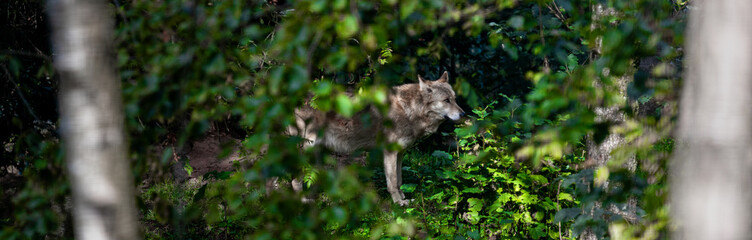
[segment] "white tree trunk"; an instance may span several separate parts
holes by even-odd
[[[752,234],[752,222],[750,218],[752,211],[751,165],[752,161],[752,55],[752,1],[716,0],[697,2],[699,6],[690,13],[687,47],[687,70],[680,105],[677,144],[671,167],[671,202],[674,221],[679,227],[674,235],[675,239],[748,239]]]
[[[53,31],[54,63],[61,80],[59,93],[61,134],[65,151],[73,198],[73,212],[75,235],[77,239],[137,239],[139,235],[134,200],[134,184],[130,165],[127,159],[120,84],[115,72],[112,39],[114,25],[111,11],[107,9],[106,1],[96,0],[50,0],[49,9]]]

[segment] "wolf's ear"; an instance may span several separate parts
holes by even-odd
[[[426,80],[425,80],[419,75],[418,74],[419,89],[422,90],[426,89],[427,87],[427,85]]]
[[[443,83],[447,83],[448,81],[448,73],[446,70],[442,75],[437,81],[438,82]]]

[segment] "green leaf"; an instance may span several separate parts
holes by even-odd
[[[525,21],[524,17],[520,16],[512,16],[508,21],[508,25],[518,30],[520,30],[524,25]]]
[[[533,239],[537,239],[545,237],[547,235],[545,230],[545,225],[538,223],[540,224],[536,224],[536,227],[535,227],[530,230],[531,236]]]
[[[346,117],[352,117],[353,113],[353,105],[348,96],[344,95],[345,94],[341,94],[336,97],[336,108],[339,114],[340,114]]]
[[[21,62],[17,59],[13,57],[9,57],[8,60],[8,66],[9,70],[13,77],[18,77],[20,73],[21,66]]]
[[[534,222],[531,215],[530,216],[530,212],[526,211],[523,211],[520,216],[521,218],[524,222],[529,224]]]
[[[414,12],[414,11],[418,4],[418,0],[406,0],[400,2],[400,19],[404,19]]]
[[[470,198],[466,201],[468,201],[468,210],[474,212],[478,212],[482,209],[483,205],[483,200],[476,198]]]
[[[209,179],[224,180],[229,179],[232,174],[232,172],[230,171],[223,171],[219,172],[215,170],[208,172],[203,175],[204,179]]]
[[[225,60],[222,54],[218,54],[213,58],[205,68],[205,71],[210,74],[219,74],[223,73],[226,69],[226,67]]]
[[[271,72],[268,85],[269,91],[271,95],[275,95],[279,94],[280,86],[280,85],[283,80],[284,69],[281,67],[275,67]]]
[[[350,15],[346,15],[342,20],[342,21],[337,22],[336,26],[335,27],[337,32],[339,36],[343,38],[347,38],[353,36],[358,30],[358,24],[357,20],[354,16]]]
[[[333,89],[333,85],[331,82],[327,81],[321,81],[317,83],[314,89],[314,93],[319,96],[325,96],[329,95],[332,91]]]
[[[342,224],[346,222],[347,220],[347,212],[344,208],[340,207],[334,207],[329,210],[329,211],[325,213],[325,215],[329,215],[330,219],[332,219],[334,222]]]
[[[609,171],[608,167],[604,166],[601,166],[595,170],[594,179],[594,183],[599,186],[602,186],[608,179],[610,174]]]
[[[518,202],[525,204],[533,204],[538,202],[538,197],[537,195],[533,195],[526,192],[524,193],[518,197]]]
[[[288,93],[294,93],[302,88],[307,85],[308,81],[308,75],[307,70],[302,66],[297,64],[292,67],[290,74],[291,74],[288,78],[288,82],[287,89]]]
[[[554,223],[565,222],[563,221],[568,221],[575,218],[580,215],[580,214],[582,210],[578,208],[565,208],[560,210],[555,214],[554,219]]]
[[[434,200],[438,203],[440,203],[443,199],[445,193],[443,191],[438,193],[437,193],[428,198],[430,200]]]
[[[477,212],[467,212],[467,216],[468,216],[471,223],[473,224],[477,224],[479,222],[480,218],[479,213]]]
[[[536,221],[541,221],[543,219],[544,215],[542,212],[536,212],[533,216]]]
[[[503,49],[513,60],[517,60],[519,57],[519,55],[518,50],[516,45],[511,45],[505,45]]]
[[[515,196],[509,193],[503,193],[498,196],[497,201],[498,201],[502,204],[503,204],[513,199],[514,197]]]
[[[340,10],[344,9],[347,4],[348,1],[342,0],[335,0],[333,4],[334,9],[336,10]]]
[[[326,5],[328,1],[324,0],[316,0],[318,1],[313,1],[310,6],[310,10],[315,13],[317,13],[323,11],[326,7]]]
[[[569,71],[573,71],[578,65],[578,61],[577,57],[573,54],[569,54],[567,57],[567,61],[566,66],[567,67]]]
[[[196,202],[204,198],[206,189],[207,188],[207,184],[205,184],[200,188],[199,188],[197,192],[194,196],[192,201],[195,202]]]
[[[573,196],[571,194],[562,192],[558,195],[558,199],[561,200],[574,201]]]
[[[403,184],[400,188],[403,192],[410,193],[414,192],[417,186],[417,184]]]
[[[160,163],[163,164],[167,164],[173,157],[173,148],[167,148],[163,153],[160,159]]]
[[[185,161],[183,168],[187,173],[190,176],[192,173],[194,169],[193,168],[189,163],[188,161]]]
[[[448,204],[451,205],[456,205],[459,200],[459,196],[457,195],[453,195],[453,196],[449,198]]]
[[[431,156],[439,158],[449,159],[450,160],[452,159],[452,155],[446,152],[438,150],[437,150],[433,152]]]
[[[529,176],[531,180],[532,180],[537,183],[545,185],[549,183],[547,178],[541,175],[533,175]]]

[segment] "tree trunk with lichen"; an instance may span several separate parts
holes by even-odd
[[[677,239],[748,239],[752,234],[752,193],[749,188],[752,184],[752,111],[750,104],[752,100],[752,33],[752,1],[717,0],[713,1],[700,1],[690,14],[687,47],[687,70],[681,97],[676,146],[671,163],[670,187],[672,191],[670,197],[673,221],[678,227],[673,236]]]
[[[139,239],[135,206],[133,179],[126,153],[120,82],[115,72],[112,40],[114,24],[111,13],[105,1],[83,0],[52,0],[48,2],[53,32],[54,64],[60,77],[60,126],[70,180],[73,200],[73,213],[75,237],[79,239]]]

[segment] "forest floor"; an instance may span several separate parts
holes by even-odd
[[[181,152],[182,158],[187,160],[189,165],[193,170],[189,176],[183,164],[173,164],[171,171],[173,176],[177,182],[182,182],[200,177],[207,173],[214,171],[218,172],[229,171],[233,171],[235,162],[244,162],[250,160],[241,154],[241,140],[235,138],[228,132],[220,130],[211,129],[203,136],[186,145],[192,146]],[[366,155],[355,156],[351,156],[347,154],[340,154],[332,153],[332,157],[337,161],[336,167],[343,167],[352,164],[366,165]]]
[[[202,137],[197,139],[191,143],[189,148],[182,153],[183,157],[187,160],[189,166],[193,169],[189,176],[182,164],[174,164],[172,170],[172,174],[179,183],[191,178],[196,178],[212,171],[220,172],[233,170],[233,163],[237,161],[241,162],[246,159],[240,155],[240,147],[241,141],[232,137],[229,133],[222,131],[211,130]],[[223,157],[220,155],[226,155]]]

